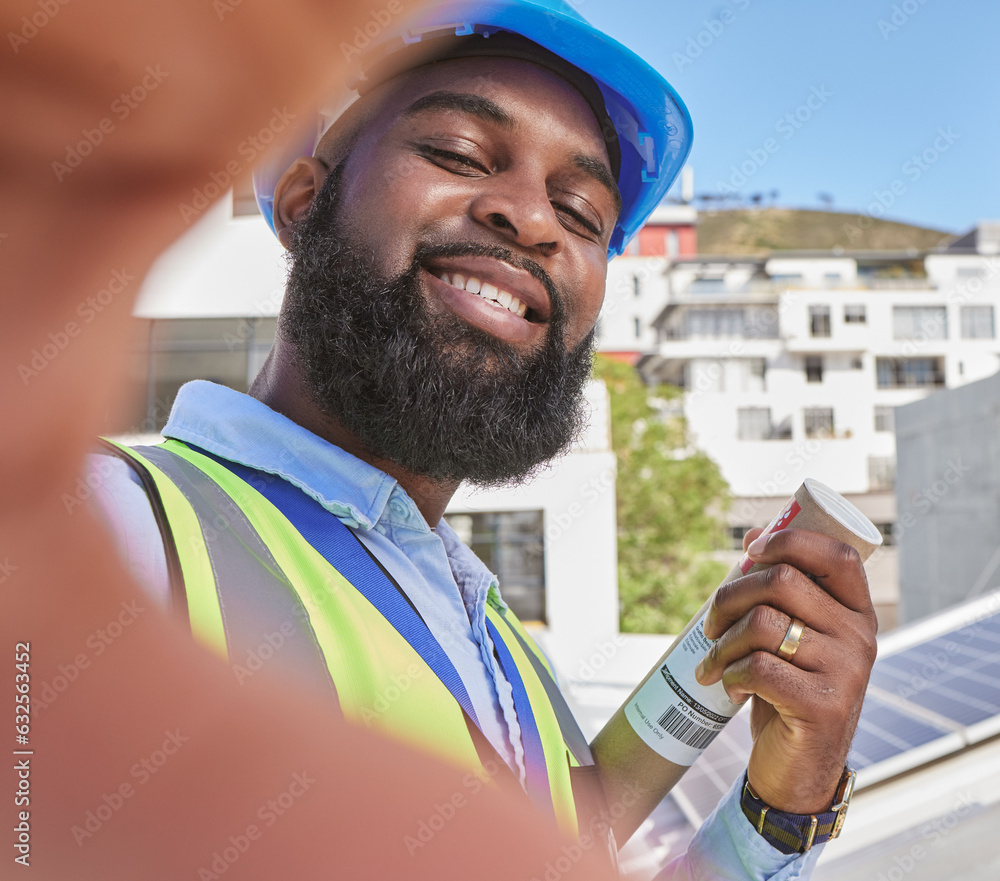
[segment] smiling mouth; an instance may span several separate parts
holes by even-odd
[[[498,288],[492,284],[483,282],[474,276],[466,276],[460,273],[452,273],[433,271],[434,275],[447,284],[476,296],[497,308],[510,312],[519,317],[533,320],[527,314],[529,310],[526,304],[508,292]]]

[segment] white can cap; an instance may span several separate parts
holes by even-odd
[[[881,533],[861,511],[841,495],[824,484],[812,478],[805,478],[804,483],[806,490],[820,508],[827,514],[864,541],[876,546],[881,545],[883,540]]]

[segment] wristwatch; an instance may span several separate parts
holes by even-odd
[[[845,767],[830,809],[825,813],[800,815],[779,811],[765,804],[753,790],[745,771],[741,802],[743,813],[761,836],[782,853],[789,854],[806,852],[815,844],[819,844],[839,837],[853,792],[857,774],[852,768]]]

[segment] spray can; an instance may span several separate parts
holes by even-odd
[[[710,598],[597,736],[593,746],[618,768],[629,768],[629,778],[639,781],[650,811],[744,705],[731,702],[721,682],[706,686],[696,682],[694,670],[713,644],[704,634],[704,622],[711,602]],[[865,561],[883,541],[877,529],[854,505],[821,483],[808,477],[762,534],[771,534],[792,526],[825,535],[851,545]],[[768,567],[754,563],[745,553],[719,586]]]

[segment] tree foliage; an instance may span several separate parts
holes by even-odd
[[[712,552],[724,547],[724,527],[721,517],[728,503],[728,487],[717,466],[706,454],[691,448],[685,419],[671,413],[670,401],[677,401],[683,393],[672,386],[644,387],[633,367],[598,356],[595,360],[594,376],[606,383],[610,395],[612,443],[617,459],[618,573],[622,631],[678,633],[728,572],[728,566],[712,558]]]

